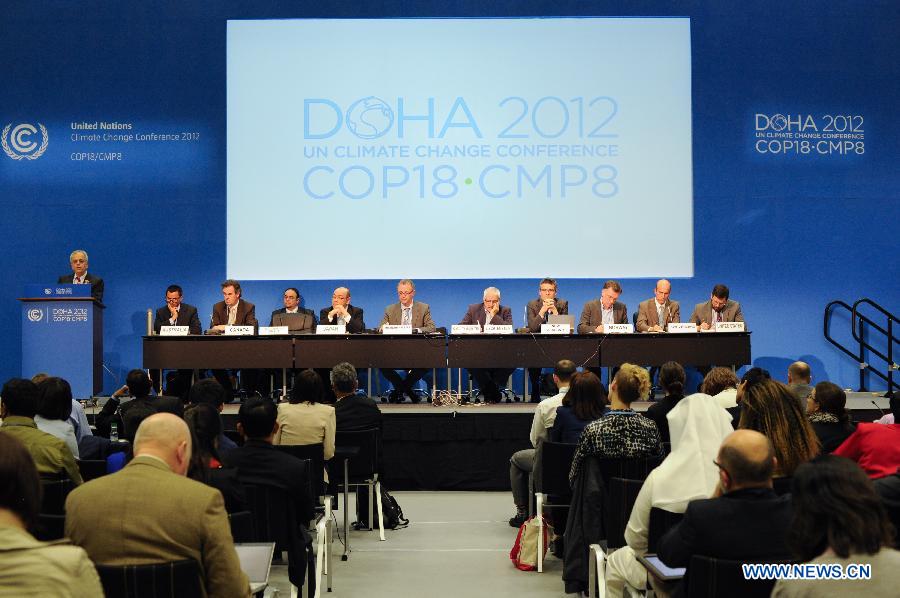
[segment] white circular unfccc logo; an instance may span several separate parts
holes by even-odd
[[[42,309],[35,308],[28,310],[27,315],[28,319],[33,322],[38,322],[42,320],[44,315]]]
[[[28,159],[33,161],[43,155],[47,148],[49,137],[46,127],[38,122],[38,128],[29,123],[23,123],[14,126],[10,123],[5,126],[0,137],[0,145],[5,153],[14,160]],[[40,145],[36,139],[39,127],[40,133]]]

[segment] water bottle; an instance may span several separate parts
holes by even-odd
[[[111,423],[110,435],[110,439],[112,442],[116,442],[119,440],[118,436],[117,423]]]

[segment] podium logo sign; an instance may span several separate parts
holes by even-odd
[[[27,315],[28,319],[32,322],[39,322],[43,319],[44,315],[43,310],[38,308],[35,308],[28,310]]]
[[[15,126],[11,123],[5,126],[0,137],[0,145],[7,156],[16,161],[24,159],[35,160],[44,154],[48,146],[49,136],[46,127],[38,122],[38,128],[29,123],[23,123]],[[40,145],[35,138],[40,128]]]

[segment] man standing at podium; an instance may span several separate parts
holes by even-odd
[[[202,335],[202,329],[197,308],[193,306],[182,302],[183,290],[179,285],[173,284],[167,287],[165,297],[166,305],[159,308],[156,312],[154,323],[154,333],[159,335],[163,326],[187,326],[191,335]],[[181,368],[167,386],[166,391],[170,396],[179,396],[185,401],[192,382],[192,370]],[[151,370],[151,377],[154,389],[161,390],[158,370]]]
[[[221,284],[223,296],[223,301],[216,303],[213,307],[211,327],[215,331],[224,332],[227,326],[254,326],[254,332],[258,324],[255,314],[255,305],[242,299],[240,283],[236,280],[228,279]],[[242,374],[243,389],[250,395],[257,390],[259,373],[256,369],[243,369]],[[229,397],[232,396],[233,390],[228,370],[213,370],[213,375],[227,391]]]
[[[77,249],[70,254],[70,263],[73,273],[65,275],[59,277],[58,283],[63,284],[91,284],[91,296],[95,299],[102,302],[104,290],[104,282],[100,277],[88,273],[88,254],[83,250]]]

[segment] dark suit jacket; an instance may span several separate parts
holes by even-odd
[[[336,431],[352,431],[376,428],[380,430],[382,426],[382,414],[376,402],[371,397],[356,395],[349,395],[338,400],[335,404]]]
[[[638,314],[635,329],[639,332],[645,332],[650,326],[660,325],[664,330],[668,323],[674,322],[676,323],[680,322],[680,304],[676,301],[667,301],[664,307],[664,322],[660,323],[656,308],[655,297],[639,303]]]
[[[889,517],[896,529],[900,530],[900,473],[896,473],[873,481],[873,485],[887,511]],[[900,534],[895,539],[894,548],[900,547]]]
[[[655,422],[660,433],[660,438],[662,442],[671,442],[669,429],[667,415],[681,400],[684,396],[674,396],[668,395],[661,400],[654,403],[647,409],[645,416],[651,419]]]
[[[314,333],[316,324],[314,314],[309,310],[298,308],[298,314],[292,314],[282,320],[281,314],[286,314],[286,308],[282,308],[272,312],[269,325],[270,326],[288,325],[290,334],[305,333]]]
[[[694,310],[690,317],[689,321],[698,325],[703,322],[712,323],[712,307],[711,300],[696,305]],[[723,322],[744,322],[743,315],[739,303],[731,300],[728,300],[720,313]]]
[[[527,303],[526,308],[526,319],[528,329],[532,332],[540,332],[541,325],[546,322],[538,315],[543,304],[542,300],[538,298]],[[557,310],[560,315],[564,315],[568,314],[568,302],[563,299],[556,298],[554,301]]]
[[[346,327],[347,333],[362,333],[365,329],[365,325],[363,317],[364,313],[363,309],[354,306],[351,304],[347,306],[347,310],[351,317],[349,322]],[[328,321],[328,313],[332,310],[333,306],[328,306],[320,310],[319,324],[325,325],[336,324],[336,317],[334,321]]]
[[[583,309],[578,327],[578,334],[584,334],[593,333],[597,326],[602,324],[602,306],[599,298],[586,303]],[[623,324],[628,323],[627,310],[626,304],[616,301],[613,306],[613,319],[615,324]]]
[[[179,310],[176,322],[176,326],[189,326],[189,330],[190,334],[202,334],[202,327],[199,318],[197,308],[188,304],[182,303]],[[157,310],[154,322],[154,331],[159,334],[162,326],[169,326],[170,313],[167,306],[163,306]]]
[[[104,290],[104,283],[103,279],[86,271],[85,280],[91,284],[91,296],[97,300],[102,302]],[[59,277],[58,283],[63,284],[73,284],[74,273],[70,273]]]
[[[235,323],[234,325],[240,326],[242,325],[258,327],[258,322],[255,315],[255,305],[240,298],[237,308]],[[211,327],[218,325],[227,325],[228,321],[228,309],[224,301],[214,304],[213,309]]]
[[[150,396],[131,400],[120,407],[119,411],[123,426],[120,431],[127,439],[133,442],[136,432],[141,422],[151,415],[161,412],[171,413],[183,418],[184,414],[183,402],[177,397],[159,396],[155,397]]]
[[[476,303],[468,306],[467,312],[460,324],[469,325],[477,323],[483,327],[485,325],[486,315],[485,309],[483,303]],[[491,321],[486,323],[497,325],[513,325],[512,313],[508,306],[500,305],[499,311],[492,317]]]

